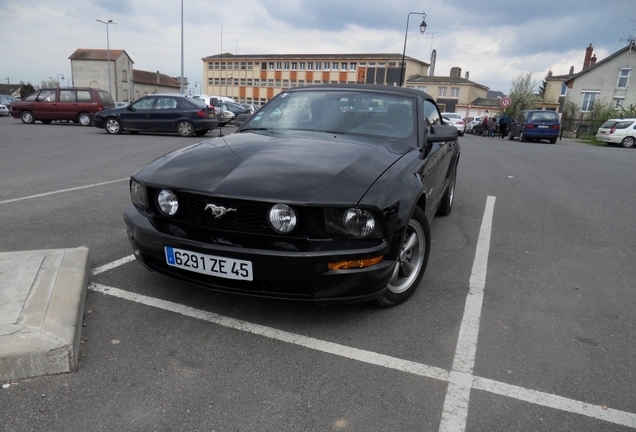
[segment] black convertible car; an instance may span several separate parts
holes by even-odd
[[[452,209],[460,148],[455,127],[444,125],[434,99],[419,90],[396,87],[368,85],[331,85],[292,88],[279,94],[248,119],[234,134],[204,141],[165,155],[135,173],[129,184],[133,204],[124,213],[128,237],[139,262],[151,270],[217,290],[261,296],[322,302],[374,301],[384,307],[404,302],[418,287],[428,262],[430,243],[429,222],[435,214],[448,215]]]

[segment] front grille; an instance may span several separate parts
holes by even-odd
[[[214,230],[250,234],[279,235],[268,225],[268,214],[273,203],[227,198],[220,198],[185,192],[176,192],[179,200],[179,211],[173,218],[163,217],[174,222],[187,224],[193,226]],[[298,212],[299,224],[290,237],[309,238],[311,226],[309,209],[302,207],[293,207]],[[229,209],[236,209],[236,211],[231,211],[220,217],[215,217],[210,210],[204,210],[209,203]],[[161,212],[156,208],[156,215],[162,216]],[[152,196],[157,192],[153,191]]]

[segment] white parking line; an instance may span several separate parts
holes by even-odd
[[[555,395],[475,376],[473,372],[486,277],[495,197],[488,196],[479,235],[466,303],[453,364],[450,371],[431,366],[292,333],[215,314],[168,301],[154,298],[91,282],[89,290],[169,311],[246,332],[354,360],[416,375],[448,382],[448,386],[439,431],[450,432],[460,432],[465,431],[471,388],[550,408],[580,415],[636,429],[636,414],[587,403]],[[117,267],[133,260],[135,256],[131,255],[95,269],[92,274],[98,274]]]
[[[82,186],[71,188],[54,191],[33,195],[24,197],[0,201],[0,205],[15,202],[37,198],[43,197],[56,194],[79,190],[94,187],[100,186],[113,183],[124,181],[128,181],[130,179],[128,178],[121,179],[104,182]]]
[[[472,388],[559,410],[582,415],[620,425],[636,428],[636,414],[607,408],[578,401],[543,392],[523,388],[492,380],[449,371],[419,363],[342,345],[289,332],[192,308],[184,305],[143,295],[96,283],[90,283],[89,289],[96,292],[164,310],[227,327],[338,356],[419,376],[451,382],[455,380],[466,386],[468,389]],[[462,381],[456,377],[452,378],[452,374],[459,374],[471,379]],[[459,432],[459,429],[447,429],[448,431]]]
[[[464,431],[466,426],[477,344],[487,271],[487,266],[495,202],[496,198],[492,196],[488,196],[480,230],[469,285],[469,292],[466,299],[465,308],[452,367],[451,376],[445,400],[439,431]]]
[[[122,265],[135,260],[134,254],[125,257],[107,264],[93,269],[92,274],[97,275],[106,271],[111,270]]]

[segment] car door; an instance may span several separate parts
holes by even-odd
[[[57,119],[62,120],[77,120],[77,108],[76,91],[73,89],[60,89],[59,96],[59,101],[57,104],[57,110],[58,112]]]
[[[435,173],[434,180],[434,188],[429,198],[432,200],[433,208],[437,208],[445,190],[448,179],[450,165],[454,147],[457,143],[454,141],[445,141],[441,142],[433,142],[431,148],[429,158],[431,161]],[[435,124],[437,107],[432,101],[424,100],[424,111],[427,119],[431,124]],[[427,125],[427,133],[431,127]],[[439,124],[442,124],[441,119]]]
[[[57,100],[57,89],[43,89],[38,95],[33,103],[32,111],[36,119],[41,120],[52,120],[56,118]]]
[[[152,130],[152,120],[151,116],[153,111],[153,106],[157,97],[150,96],[146,96],[129,105],[119,116],[122,122],[124,129],[138,131],[148,131]]]
[[[156,102],[151,116],[152,122],[151,127],[153,131],[162,132],[169,131],[171,132],[176,130],[176,123],[183,115],[183,107],[180,103],[180,101],[173,97],[169,96],[161,96],[156,98]]]

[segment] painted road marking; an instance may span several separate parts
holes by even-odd
[[[196,309],[176,303],[126,291],[100,284],[92,283],[88,287],[93,291],[213,323],[223,326],[358,361],[429,378],[449,382],[439,431],[448,432],[461,432],[465,430],[471,389],[479,390],[558,410],[585,416],[619,425],[636,428],[636,414],[580,401],[475,376],[473,372],[486,277],[495,198],[490,195],[487,199],[469,285],[469,289],[453,364],[450,372],[444,369],[321,340]],[[135,256],[131,255],[95,269],[92,274],[97,274],[110,270],[134,260]]]
[[[51,195],[73,191],[95,187],[109,184],[123,181],[127,181],[130,179],[128,178],[121,179],[104,182],[82,186],[65,189],[43,193],[24,197],[0,201],[0,205],[15,202],[37,198],[43,197]]]
[[[469,285],[469,292],[467,296],[454,359],[440,424],[439,431],[464,431],[466,427],[473,373],[485,287],[494,208],[496,197],[488,196],[480,230]]]

